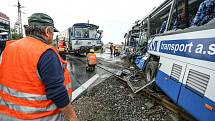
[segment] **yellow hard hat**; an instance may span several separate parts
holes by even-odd
[[[94,49],[90,49],[90,52],[94,52]]]

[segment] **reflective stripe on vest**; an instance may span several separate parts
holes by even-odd
[[[0,91],[0,94],[2,98],[0,101],[0,105],[6,106],[11,109],[24,113],[35,113],[43,111],[49,111],[56,110],[57,108],[55,104],[52,104],[47,107],[31,107],[31,105],[30,104],[25,104],[24,103],[28,103],[27,99],[28,100],[38,101],[42,101],[40,102],[43,103],[43,100],[47,100],[47,99],[46,95],[41,96],[39,95],[35,95],[24,93],[18,92],[12,89],[10,89],[1,85],[0,84],[0,88],[4,90],[4,92]],[[71,89],[71,83],[70,83],[66,86],[67,90],[69,90]],[[20,100],[23,99],[21,104],[19,104],[18,100]],[[8,100],[12,99],[14,98],[14,102],[8,101]],[[23,106],[21,105],[23,104],[26,106]],[[23,101],[25,100],[27,101],[25,102]],[[14,97],[12,97],[13,95]],[[27,107],[26,105],[28,105]]]
[[[1,88],[0,93],[0,95],[2,95],[1,93],[10,95],[11,96],[22,99],[36,101],[48,100],[46,96],[47,95],[40,95],[25,93],[19,92],[15,90],[4,86],[0,84],[0,90]],[[69,82],[66,86],[66,88],[68,91],[71,87],[72,88],[71,82],[70,84]],[[1,91],[2,90],[4,91]]]
[[[39,119],[27,120],[27,121],[66,121],[65,118],[65,116],[61,113],[56,114],[51,116],[44,117]],[[0,121],[26,121],[26,120],[23,120],[11,117],[8,116],[0,113]]]
[[[17,105],[13,103],[7,101],[3,99],[0,100],[0,105],[3,106],[7,106],[9,108],[19,112],[28,114],[29,113],[35,113],[49,111],[56,110],[57,108],[55,104],[51,104],[50,106],[43,108],[38,108],[23,106]]]

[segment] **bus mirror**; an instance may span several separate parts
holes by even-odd
[[[99,37],[97,38],[101,39],[103,34],[103,30],[97,30],[97,32],[99,35]]]
[[[103,30],[98,30],[97,32],[101,34],[103,33]]]

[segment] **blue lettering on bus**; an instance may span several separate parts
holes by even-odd
[[[192,58],[209,61],[215,62],[215,38],[205,38],[203,39],[199,39],[181,40],[171,40],[161,41],[160,44],[159,52],[164,53],[180,56]]]

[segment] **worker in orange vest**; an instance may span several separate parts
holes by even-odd
[[[66,45],[64,40],[59,40],[58,43],[58,51],[60,56],[65,60],[66,60]]]
[[[58,43],[58,47],[59,51],[65,51],[65,45],[66,47],[65,42],[64,40],[59,40]]]
[[[93,49],[90,49],[89,53],[87,55],[87,59],[88,65],[87,70],[94,71],[95,69],[95,65],[96,67],[97,61],[96,54],[95,54]]]
[[[67,62],[62,59],[59,55],[57,51],[51,44],[53,40],[53,35],[56,30],[53,20],[50,16],[42,13],[33,13],[28,19],[28,23],[29,25],[25,27],[29,33],[29,36],[13,42],[6,46],[1,56],[0,71],[0,120],[7,121],[22,121],[26,120],[43,121],[61,121],[64,116],[69,120],[77,121],[77,117],[70,100],[72,91],[70,75],[68,69],[66,68]]]

